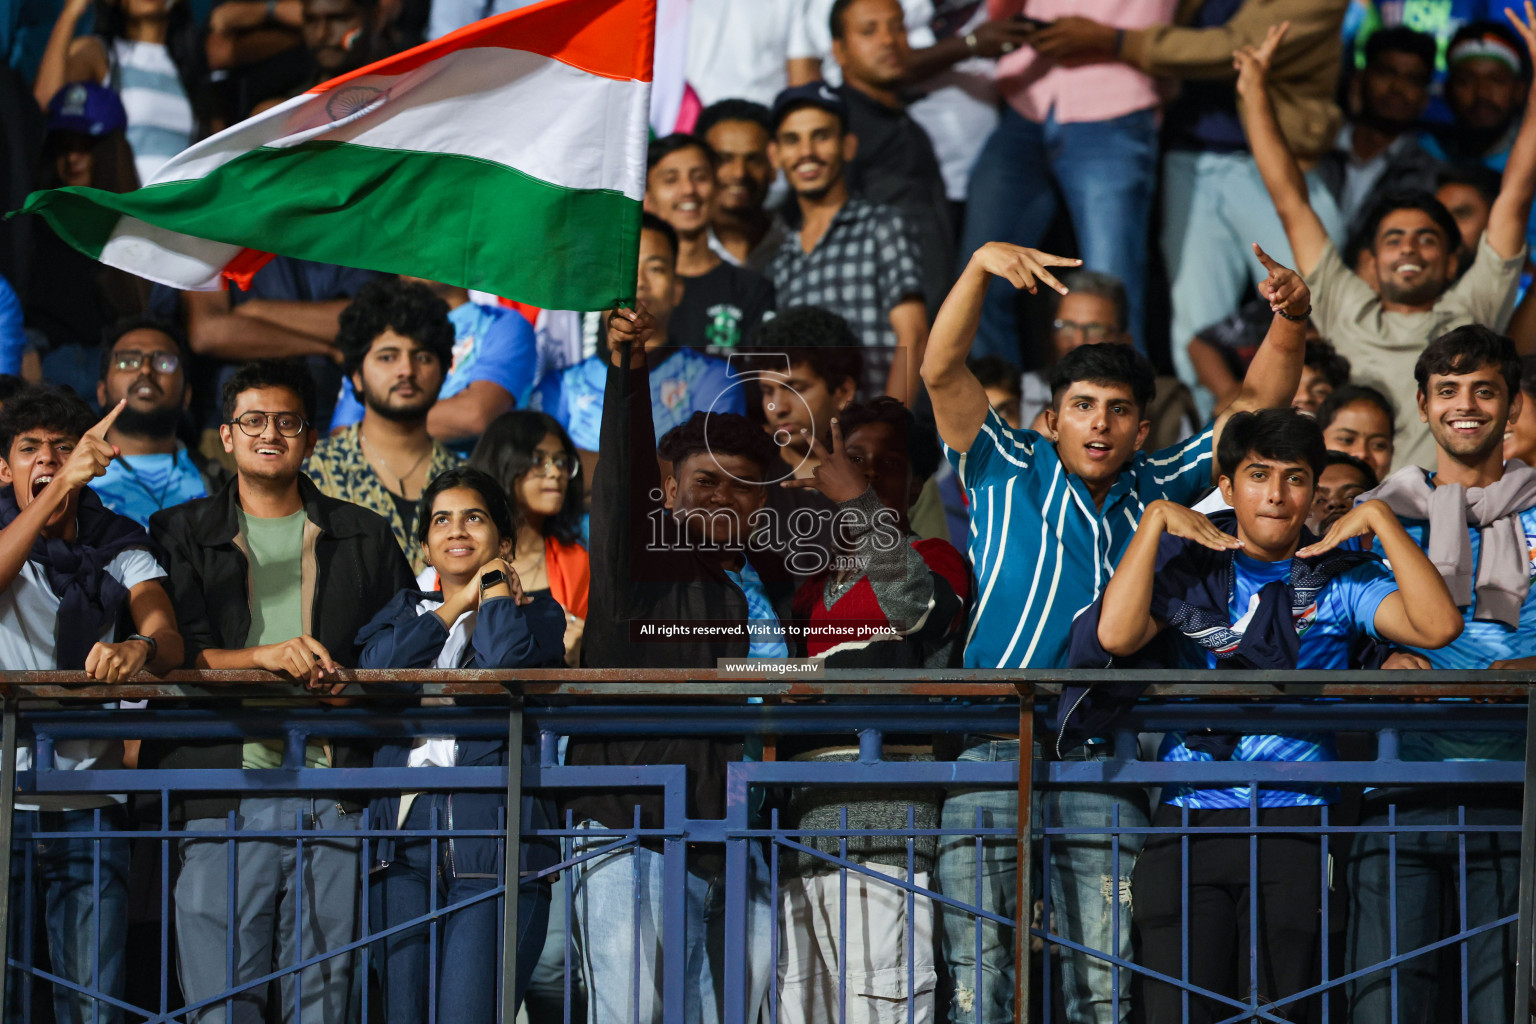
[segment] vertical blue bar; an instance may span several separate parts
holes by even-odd
[[[1181,873],[1180,877],[1181,919],[1180,939],[1181,943],[1181,981],[1187,986],[1190,980],[1189,922],[1190,862],[1190,808],[1185,804],[1180,804]],[[1188,1020],[1190,1012],[1188,987],[1181,987],[1181,1020]]]
[[[906,1000],[907,1004],[908,1024],[915,1024],[915,894],[910,888],[906,890],[906,951],[907,973]],[[906,860],[907,880],[909,884],[915,884],[915,807],[909,803],[907,819]]]
[[[303,940],[304,902],[303,879],[305,873],[303,832],[306,804],[313,815],[314,797],[306,795],[299,800],[295,810],[295,906],[293,943],[294,947],[294,965],[292,969],[294,989],[293,1020],[302,1024],[302,986],[303,970],[298,966],[304,959]],[[294,734],[290,730],[290,739]]]
[[[1458,824],[1461,830],[1457,835],[1458,859],[1458,873],[1457,886],[1458,898],[1459,930],[1464,934],[1468,927],[1467,892],[1466,811],[1465,805],[1458,805]],[[1458,944],[1460,971],[1460,996],[1461,1024],[1469,1024],[1469,949],[1467,939],[1462,939]]]
[[[1054,841],[1049,829],[1062,823],[1052,821],[1051,814],[1055,802],[1047,793],[1042,795],[1041,806],[1042,822],[1041,849],[1042,901],[1042,928],[1047,936],[1042,947],[1041,1019],[1045,1021],[1053,1020],[1052,987],[1051,980],[1055,972],[1053,965],[1053,944],[1049,937],[1054,933],[1051,926],[1053,909],[1052,894],[1053,868],[1052,855]],[[1019,926],[1028,929],[1033,920],[1033,904],[1019,907],[1017,913]],[[1030,970],[1029,963],[1015,965],[1016,970]],[[1020,829],[1028,827],[1025,823],[1020,823]]]
[[[1248,1003],[1250,1011],[1256,1009],[1258,1004],[1258,910],[1260,902],[1258,880],[1258,836],[1256,832],[1249,832],[1249,863],[1248,880],[1250,912],[1249,917],[1249,984]],[[1257,782],[1250,779],[1249,816],[1250,829],[1258,826],[1259,791]]]
[[[769,1024],[779,1024],[779,988],[777,970],[780,955],[780,932],[778,918],[780,903],[778,884],[779,874],[779,831],[780,825],[778,807],[770,810],[770,826],[774,834],[769,845],[769,890],[770,914],[773,920],[773,926],[770,933],[770,969],[773,973],[767,989],[769,1012]]]
[[[725,845],[723,996],[723,1024],[756,1024],[747,1020],[747,998],[751,987],[747,975],[752,959],[750,917],[751,885],[750,838],[727,838]],[[727,832],[750,827],[750,785],[746,782],[745,769],[733,764],[728,766],[725,799],[725,824]]]
[[[1120,862],[1120,806],[1117,800],[1111,807],[1112,876],[1111,881],[1111,941],[1114,945],[1114,953],[1117,958],[1122,951],[1120,944],[1121,887]],[[1117,1022],[1121,1020],[1120,1004],[1121,966],[1116,962],[1112,967],[1112,1019]]]
[[[226,936],[226,992],[234,988],[235,968],[235,920],[237,912],[237,876],[238,872],[236,842],[236,810],[228,813],[226,825],[227,861],[226,897],[227,901]],[[231,993],[226,999],[226,1021],[234,1020],[234,997]]]
[[[847,868],[839,865],[839,921],[838,962],[839,1024],[846,1024],[847,1010]],[[843,860],[847,860],[847,809],[846,805],[840,809],[839,820],[839,855]]]
[[[1331,881],[1329,853],[1329,806],[1325,804],[1321,806],[1320,823],[1322,827],[1320,849],[1321,906],[1320,914],[1321,982],[1325,987],[1321,995],[1321,1024],[1330,1024],[1330,1004],[1334,993],[1328,987],[1330,968],[1330,945],[1329,940]]]
[[[363,834],[360,865],[360,937],[366,940],[371,934],[371,917],[370,913],[371,893],[371,846],[372,838],[369,834],[372,827],[371,807],[365,804],[362,811],[362,826]],[[360,1019],[365,1022],[369,1021],[370,958],[372,943],[368,942],[361,947],[359,960],[361,1008]]]
[[[0,864],[0,947],[20,955],[20,950],[9,950],[11,915],[16,911],[11,905],[12,853],[14,834],[15,762],[17,715],[17,703],[8,688],[0,712],[0,751],[10,752],[0,759],[0,852],[4,852]],[[10,971],[7,954],[0,957],[0,1015],[8,1008],[7,996],[11,994],[9,984]],[[22,984],[23,994],[31,989],[29,984]],[[26,1019],[30,1019],[30,1005],[26,1004]]]
[[[100,808],[95,808],[93,813],[92,870],[93,876],[92,891],[97,908],[93,915],[91,963],[92,1017],[94,1024],[101,1024],[101,1007],[100,956],[102,947],[101,900],[102,896],[101,881],[101,848],[102,816]]]
[[[168,982],[172,968],[169,958],[169,935],[171,924],[170,898],[171,894],[170,867],[169,811],[169,789],[161,789],[159,793],[161,802],[160,828],[162,835],[160,842],[160,914],[161,926],[159,934],[161,974],[159,994],[159,1012],[163,1015],[168,1012]]]
[[[687,909],[688,889],[686,840],[679,838],[669,838],[664,842],[663,865],[664,878],[663,897],[664,915],[663,934],[666,938],[659,950],[662,974],[663,1019],[669,1024],[685,1021],[686,995],[686,954],[690,938],[687,933]],[[730,865],[728,860],[727,873],[730,878]],[[730,963],[728,946],[726,963]]]
[[[440,867],[440,841],[439,834],[441,826],[440,809],[434,802],[430,816],[430,857],[426,881],[429,901],[428,950],[427,1024],[436,1024],[437,1017],[436,1012],[438,1000],[439,966],[438,882]]]
[[[973,907],[978,909],[984,906],[983,895],[983,882],[985,861],[984,854],[984,837],[981,833],[983,826],[984,816],[982,807],[978,806],[975,811],[975,827],[976,831],[974,875],[976,880],[973,897],[974,901]],[[983,990],[983,918],[978,912],[975,916],[975,957],[974,1000],[981,1001]],[[1017,914],[1016,926],[1025,928],[1027,919],[1021,909]]]
[[[1395,832],[1388,831],[1388,880],[1389,958],[1395,959],[1398,954],[1397,836]],[[1390,970],[1390,1018],[1394,1023],[1400,1019],[1398,1006],[1399,990],[1399,967],[1394,963]],[[1388,827],[1396,826],[1396,805],[1395,801],[1388,804]]]
[[[563,1004],[563,1024],[572,1024],[571,1019],[573,1000],[573,971],[572,954],[576,924],[574,916],[574,874],[577,869],[573,866],[562,871],[563,896],[565,901],[566,925],[564,948]],[[563,861],[569,861],[574,853],[574,842],[570,836],[561,838],[562,849],[564,853]],[[573,815],[571,810],[567,809],[564,828],[568,832],[573,830]]]
[[[638,834],[641,827],[641,810],[637,804],[634,809],[633,826],[636,834],[631,852],[632,898],[632,1024],[640,1024],[639,1008],[641,949],[641,902],[642,892],[640,882],[640,841]],[[664,931],[654,955],[663,957],[666,944]],[[670,1005],[663,994],[663,1009],[664,1021],[672,1019],[667,1015]]]

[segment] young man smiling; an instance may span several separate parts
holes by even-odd
[[[711,222],[717,206],[717,154],[699,136],[677,133],[653,141],[648,148],[644,208],[671,225],[678,235],[677,273],[685,289],[670,318],[669,334],[677,343],[724,354],[749,342],[765,315],[771,316],[775,303],[773,286],[763,275],[728,262],[716,251],[711,234]]]
[[[1233,509],[1209,518],[1172,501],[1151,501],[1103,596],[1074,623],[1074,664],[1097,667],[1138,653],[1166,628],[1181,634],[1203,651],[1208,667],[1335,669],[1375,666],[1359,652],[1374,640],[1434,649],[1459,635],[1461,620],[1436,569],[1381,501],[1367,501],[1341,517],[1321,540],[1304,529],[1327,458],[1322,433],[1313,420],[1293,410],[1272,409],[1232,416],[1217,446],[1221,492]],[[1136,864],[1131,900],[1145,967],[1179,978],[1187,947],[1189,980],[1234,998],[1247,998],[1249,914],[1258,917],[1257,980],[1263,998],[1285,998],[1306,988],[1317,968],[1320,869],[1316,837],[1276,834],[1258,839],[1257,889],[1250,890],[1249,840],[1243,836],[1198,834],[1186,843],[1178,836],[1154,836]],[[1197,735],[1167,734],[1159,757],[1166,761],[1318,761],[1338,758],[1328,735],[1237,735],[1206,732]],[[1177,829],[1186,813],[1195,829],[1248,825],[1252,795],[1248,787],[1166,786],[1153,825]],[[1317,827],[1320,806],[1338,801],[1337,788],[1293,785],[1258,793],[1259,826]],[[1186,1013],[1179,988],[1148,980],[1142,1001],[1148,1024],[1225,1017],[1224,1007],[1194,998]],[[1373,533],[1393,568],[1366,553],[1338,549],[1344,541]]]
[[[965,665],[990,668],[1062,667],[1066,664],[1070,626],[1075,614],[1093,602],[1131,538],[1144,506],[1157,498],[1193,503],[1212,482],[1212,449],[1225,417],[1200,435],[1150,456],[1140,451],[1151,425],[1143,413],[1154,396],[1154,370],[1131,347],[1112,343],[1079,345],[1055,366],[1045,434],[1009,428],[990,407],[985,391],[965,363],[989,284],[995,276],[1033,292],[1041,284],[1066,292],[1047,268],[1079,263],[996,241],[975,252],[939,313],[922,367],[941,438],[968,497],[973,527],[971,549],[979,594],[967,641]],[[1098,880],[1119,874],[1128,885],[1136,837],[1123,836],[1118,866],[1104,837],[1053,844],[1054,884],[1061,887],[1063,872],[1082,881],[1053,896],[1062,933],[1086,946],[1130,955],[1129,915],[1121,915],[1121,933],[1112,936],[1107,891]],[[1270,275],[1260,288],[1275,310],[1271,328],[1228,412],[1290,405],[1300,379],[1309,296],[1302,279],[1255,249]],[[968,1022],[1001,1019],[1012,1013],[1011,941],[993,934],[982,946],[983,991],[976,993],[974,917],[942,912],[946,955],[956,986],[953,1019]],[[941,846],[938,872],[942,891],[973,900],[978,869],[986,875],[987,909],[1012,916],[1013,842],[989,844],[978,867],[973,843],[947,836]],[[1087,1022],[1108,1013],[1116,997],[1112,972],[1102,961],[1067,956],[1063,965],[1070,1020]],[[951,793],[942,812],[944,828],[971,829],[979,816],[997,826],[1016,824],[1012,792]],[[1146,822],[1140,798],[1100,794],[1076,795],[1072,813],[1107,817],[1111,805],[1119,803],[1122,823]],[[1022,737],[975,737],[967,758],[1014,761]],[[1129,1012],[1129,972],[1121,972],[1119,1006]],[[1092,744],[1084,757],[1108,758],[1108,744]],[[1057,823],[1064,820],[1058,808],[1047,808]]]
[[[191,667],[270,671],[323,694],[339,692],[338,668],[356,666],[359,632],[393,596],[415,580],[386,520],[362,507],[323,495],[300,469],[316,444],[314,383],[301,361],[263,360],[242,366],[224,386],[221,441],[236,463],[237,477],[217,494],[155,514],[150,531],[167,548],[173,602],[183,627]],[[192,795],[174,804],[172,814],[186,829],[176,887],[177,970],[188,1003],[200,1002],[298,959],[334,954],[281,981],[273,1019],[339,1024],[346,1019],[352,955],[333,951],[354,939],[360,841],[336,838],[306,840],[300,858],[287,840],[196,838],[198,832],[223,831],[234,814],[241,830],[288,828],[300,817],[311,827],[333,832],[360,828],[360,816],[336,794],[266,796],[217,793]],[[158,751],[155,760],[165,768],[279,769],[285,763],[281,740],[185,743]],[[302,756],[305,767],[345,767],[369,764],[367,752],[311,736]],[[262,1020],[274,992],[264,985],[246,988],[233,998],[236,1020]],[[223,1002],[190,1014],[194,1022],[225,1021]],[[224,951],[237,940],[241,951],[231,979]],[[304,928],[294,926],[301,913],[296,899],[326,893],[303,909]]]
[[[1481,323],[1502,331],[1511,318],[1527,253],[1524,237],[1536,187],[1536,103],[1528,105],[1474,262],[1458,279],[1460,232],[1452,215],[1428,192],[1398,192],[1381,197],[1363,218],[1370,249],[1361,277],[1348,268],[1309,201],[1301,171],[1276,120],[1267,87],[1269,61],[1285,36],[1286,24],[1271,28],[1263,46],[1240,49],[1234,56],[1239,72],[1237,89],[1247,115],[1247,131],[1256,162],[1291,243],[1297,266],[1313,290],[1318,328],[1357,368],[1364,369],[1401,410],[1413,407],[1415,397],[1409,371],[1428,340],[1462,324]],[[1397,422],[1396,455],[1400,465],[1435,466],[1435,443],[1428,428],[1406,415]],[[1536,28],[1513,18],[1528,49],[1536,48]]]
[[[1441,572],[1464,621],[1460,636],[1447,646],[1415,645],[1417,667],[1463,671],[1536,668],[1536,560],[1536,468],[1504,461],[1503,438],[1510,422],[1533,414],[1521,391],[1523,367],[1512,340],[1474,324],[1454,330],[1433,341],[1416,362],[1417,411],[1436,442],[1436,470],[1404,467],[1363,497],[1385,502]],[[1441,938],[1442,895],[1448,883],[1462,887],[1467,927],[1475,928],[1515,912],[1520,843],[1515,835],[1476,831],[1478,826],[1519,824],[1520,791],[1487,786],[1478,793],[1416,794],[1378,790],[1366,794],[1361,825],[1385,826],[1393,803],[1396,823],[1416,828],[1472,827],[1461,846],[1472,869],[1461,875],[1459,845],[1435,833],[1405,832],[1394,837],[1396,850],[1384,833],[1357,835],[1349,861],[1349,970],[1358,970]],[[1515,1014],[1511,984],[1517,936],[1510,926],[1483,932],[1466,942],[1468,1020],[1502,1020]],[[1393,1005],[1433,1008],[1442,976],[1432,955],[1409,959],[1394,972],[1376,972],[1350,984],[1353,1021],[1391,1020]],[[1521,760],[1524,740],[1518,734],[1434,731],[1405,733],[1400,747],[1402,760]],[[1389,898],[1395,870],[1396,908]],[[1399,556],[1386,550],[1396,570]]]

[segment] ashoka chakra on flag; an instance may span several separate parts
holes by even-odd
[[[32,194],[22,211],[42,214],[65,241],[102,262],[180,289],[216,290],[224,277],[248,278],[270,253],[345,266],[411,275],[486,291],[546,309],[603,309],[634,295],[656,0],[547,0],[492,18],[331,81],[205,140],[170,160],[146,186],[125,195],[76,186]]]

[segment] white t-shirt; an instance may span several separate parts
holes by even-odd
[[[777,94],[787,86],[786,59],[793,7],[802,0],[691,0],[688,6],[689,19],[686,70],[686,80],[705,107],[723,99],[746,99],[770,106]]]
[[[44,568],[29,559],[11,585],[0,593],[0,665],[15,671],[55,671],[57,630],[68,627],[59,621],[60,600],[49,585]],[[123,748],[120,740],[79,739],[58,741],[55,746],[55,767],[60,770],[83,770],[95,768],[121,768]],[[126,588],[168,575],[145,548],[129,548],[120,553],[107,567],[107,572]],[[91,808],[126,801],[122,794],[44,796],[35,803],[16,803],[18,810],[59,810]],[[18,770],[31,770],[33,762],[31,745],[20,745],[16,757]],[[112,642],[115,628],[110,623],[97,639],[102,642]]]

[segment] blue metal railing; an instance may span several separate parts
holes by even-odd
[[[1517,994],[1530,991],[1534,787],[1526,786],[1523,825],[1437,827],[1335,825],[1324,808],[1318,825],[1264,827],[1254,806],[1249,823],[1213,831],[1247,838],[1251,874],[1261,838],[1279,835],[1316,837],[1324,880],[1331,850],[1360,835],[1454,834],[1523,832],[1519,913],[1471,923],[1463,900],[1453,935],[1342,974],[1330,970],[1328,893],[1322,899],[1321,979],[1298,992],[1259,993],[1255,942],[1245,995],[1224,994],[1190,981],[1187,951],[1179,977],[1156,972],[1115,950],[1089,947],[1053,927],[1052,848],[1091,836],[1107,840],[1118,878],[1122,842],[1166,835],[1179,841],[1187,880],[1189,848],[1205,834],[1184,816],[1175,827],[1041,820],[1031,828],[916,828],[909,805],[906,828],[856,828],[795,828],[775,808],[760,816],[758,796],[777,788],[990,788],[1012,792],[1019,822],[1030,822],[1037,795],[1086,788],[1237,784],[1260,787],[1326,783],[1377,786],[1478,787],[1523,785],[1532,759],[1521,762],[1410,762],[1397,759],[1401,733],[1431,728],[1529,734],[1528,677],[1499,672],[1474,685],[1436,673],[1210,673],[1211,684],[1183,685],[1169,672],[1115,731],[1112,755],[1101,760],[1004,762],[885,760],[884,738],[903,735],[1030,735],[1056,681],[1110,674],[946,672],[907,677],[833,672],[811,683],[712,677],[707,673],[359,673],[354,706],[258,708],[233,705],[233,698],[272,695],[271,682],[233,673],[182,674],[110,688],[89,687],[64,674],[0,674],[6,750],[30,736],[38,768],[18,774],[8,759],[0,770],[0,824],[9,840],[15,794],[153,793],[161,800],[155,827],[94,832],[96,840],[125,837],[158,845],[161,974],[155,1005],[139,1007],[100,991],[98,949],[90,979],[71,979],[31,962],[26,949],[9,949],[7,977],[29,1021],[32,978],[93,996],[97,1015],[108,1005],[154,1022],[186,1019],[195,1006],[174,1006],[170,981],[171,843],[187,835],[172,826],[168,806],[179,793],[220,791],[238,795],[462,791],[505,792],[507,814],[496,830],[408,829],[364,818],[359,828],[227,828],[197,837],[227,841],[232,862],[238,843],[357,841],[362,911],[354,940],[234,983],[197,1004],[213,1008],[326,960],[354,957],[365,981],[380,940],[426,926],[433,956],[445,921],[490,900],[501,912],[499,1003],[505,1021],[515,1013],[512,974],[519,903],[516,843],[503,843],[496,884],[469,900],[429,906],[426,913],[380,930],[369,917],[370,851],[380,840],[414,837],[439,842],[523,834],[518,794],[626,791],[662,793],[663,821],[658,828],[582,829],[570,818],[538,835],[562,842],[561,859],[538,877],[559,880],[554,898],[568,913],[576,908],[574,877],[601,855],[659,845],[666,892],[662,933],[683,934],[685,874],[702,850],[718,850],[723,860],[722,1019],[747,1024],[764,965],[752,961],[754,908],[764,901],[776,917],[781,899],[780,863],[787,853],[836,874],[839,894],[837,1018],[847,1013],[847,892],[850,881],[897,892],[910,922],[918,911],[967,915],[980,937],[984,922],[1011,932],[1016,966],[1012,999],[1017,1019],[1052,1020],[1052,977],[1063,962],[1108,964],[1118,1020],[1123,975],[1167,984],[1231,1010],[1230,1020],[1282,1020],[1287,1006],[1321,997],[1321,1020],[1340,1019],[1326,994],[1385,968],[1395,996],[1403,964],[1460,946],[1465,1020],[1468,941],[1518,921]],[[689,817],[688,781],[681,767],[559,765],[559,738],[661,736],[845,737],[856,754],[844,762],[769,760],[729,764],[724,819]],[[1226,727],[1252,732],[1363,730],[1378,737],[1372,760],[1299,763],[1138,761],[1135,738],[1142,733]],[[233,740],[271,736],[284,739],[283,768],[60,771],[50,766],[59,743],[72,739]],[[539,767],[369,768],[304,768],[304,749],[311,733],[333,739],[508,738],[515,750],[526,728],[538,737]],[[1013,846],[1016,916],[916,879],[916,842],[958,837]],[[657,985],[664,1020],[680,1020],[690,979],[677,946],[662,944]],[[425,695],[457,697],[476,706],[401,708],[398,695],[374,703],[366,684],[385,680],[422,682]],[[860,838],[894,841],[906,850],[905,877],[875,870],[848,851]],[[0,917],[37,915],[28,875],[21,908],[11,907],[10,864],[0,866]],[[915,1019],[916,939],[907,933],[907,1019]],[[580,956],[569,937],[563,947],[568,1015]],[[1043,916],[1034,928],[1014,927],[1029,916],[1031,875],[1038,870]],[[1041,989],[1031,985],[1029,935],[1043,940]],[[146,711],[103,711],[107,697],[150,700]],[[777,970],[784,931],[775,923],[766,952],[767,970]],[[1109,888],[1113,934],[1124,924],[1118,886]],[[779,1021],[778,982],[764,992],[770,1021]],[[364,984],[355,1008],[368,1020],[370,994]],[[636,955],[628,984],[638,992],[641,958]],[[753,875],[760,849],[768,878]],[[433,996],[442,965],[432,961]]]

